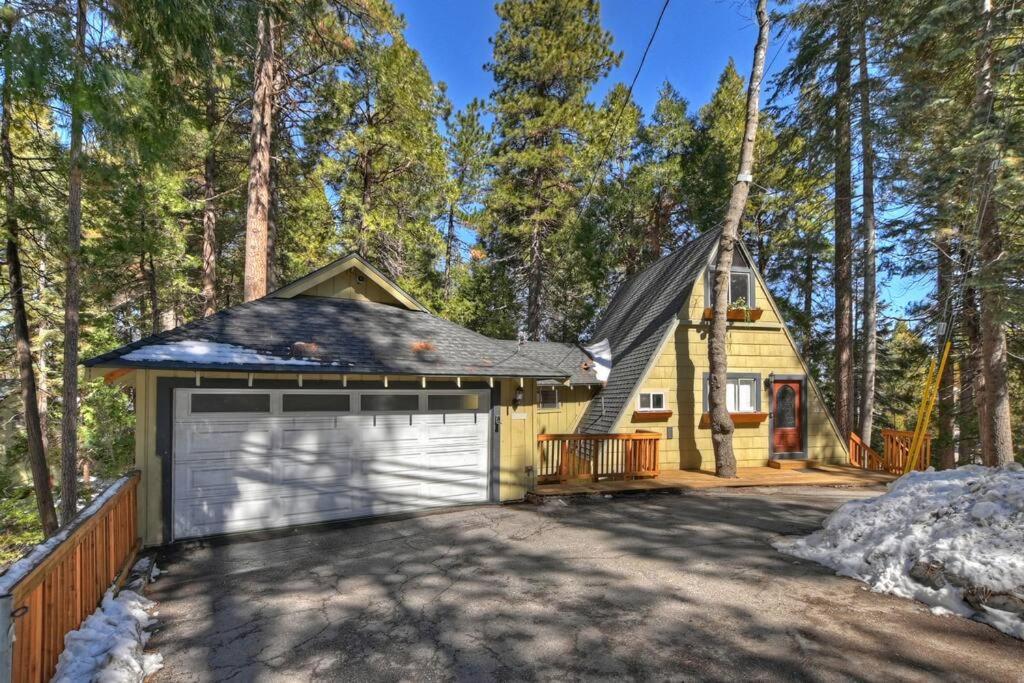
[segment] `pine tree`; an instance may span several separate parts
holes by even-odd
[[[501,24],[492,40],[494,61],[488,65],[497,86],[492,96],[496,142],[493,152],[494,180],[486,204],[488,228],[483,240],[491,265],[524,294],[519,321],[531,339],[540,339],[552,330],[559,315],[547,289],[554,273],[572,259],[555,259],[554,246],[573,244],[572,232],[579,227],[574,214],[593,168],[586,163],[587,136],[596,133],[597,112],[586,100],[591,89],[621,58],[611,50],[611,37],[600,25],[597,0],[503,0],[496,8]]]

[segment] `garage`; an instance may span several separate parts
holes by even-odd
[[[487,502],[490,465],[490,393],[486,390],[414,391],[410,390],[236,389],[175,389],[171,493],[174,540],[409,511],[439,506]]]

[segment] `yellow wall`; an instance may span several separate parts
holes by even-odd
[[[556,387],[558,393],[559,405],[558,409],[545,409],[537,408],[537,434],[569,434],[574,433],[580,419],[587,408],[597,389],[584,386],[575,386],[571,388],[564,386]]]
[[[613,431],[628,432],[648,430],[661,432],[660,460],[663,469],[695,469],[714,470],[714,458],[710,430],[699,426],[703,411],[703,374],[708,371],[707,346],[708,323],[701,320],[704,308],[704,277],[696,281],[690,301],[680,316],[680,322],[641,384],[639,390],[664,390],[672,418],[662,422],[638,422],[633,419],[636,402],[635,394]],[[731,323],[726,337],[729,371],[761,374],[761,411],[769,413],[768,396],[762,381],[772,372],[778,375],[807,375],[798,353],[784,329],[777,311],[759,279],[756,304],[764,310],[760,321]],[[807,404],[807,437],[809,458],[830,462],[846,462],[846,452],[812,379],[807,376],[805,400]],[[767,419],[758,425],[737,425],[733,440],[738,466],[763,466],[768,462],[770,430]],[[673,440],[665,438],[669,426],[674,428]]]
[[[162,518],[162,478],[161,459],[156,456],[157,379],[163,377],[195,378],[195,373],[190,371],[138,370],[133,373],[136,391],[136,435],[135,466],[142,474],[138,495],[139,532],[146,546],[158,545],[164,542]],[[529,379],[524,382],[525,401],[516,410],[511,407],[518,380],[496,380],[500,385],[501,402],[499,411],[501,420],[500,444],[499,495],[501,501],[522,500],[527,490],[527,469],[533,462],[536,443],[535,382]],[[247,373],[227,372],[203,372],[200,377],[211,379],[247,379]],[[297,380],[298,375],[275,373],[255,376],[260,379]],[[348,380],[382,380],[377,376],[348,375]],[[392,381],[419,381],[419,377],[392,377]],[[96,375],[109,369],[97,369]],[[331,375],[321,379],[335,379]],[[335,378],[340,382],[341,376]]]
[[[303,292],[304,295],[336,298],[341,298],[375,302],[398,306],[402,305],[395,297],[367,276],[363,275],[363,281],[359,283],[358,276],[363,274],[353,266]]]

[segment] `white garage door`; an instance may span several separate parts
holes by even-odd
[[[379,391],[176,389],[172,489],[174,535],[176,539],[310,523],[487,500],[489,461],[489,395],[487,391]]]

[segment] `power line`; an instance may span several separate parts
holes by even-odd
[[[654,27],[649,37],[640,61],[627,90],[627,97],[620,103],[607,142],[598,159],[603,160],[608,151],[607,147],[615,136],[623,113],[632,97],[633,91],[659,29],[669,4],[670,0],[665,0],[663,4]],[[585,204],[592,192],[600,171],[599,167],[592,175],[584,195],[579,202],[575,218],[578,220]]]

